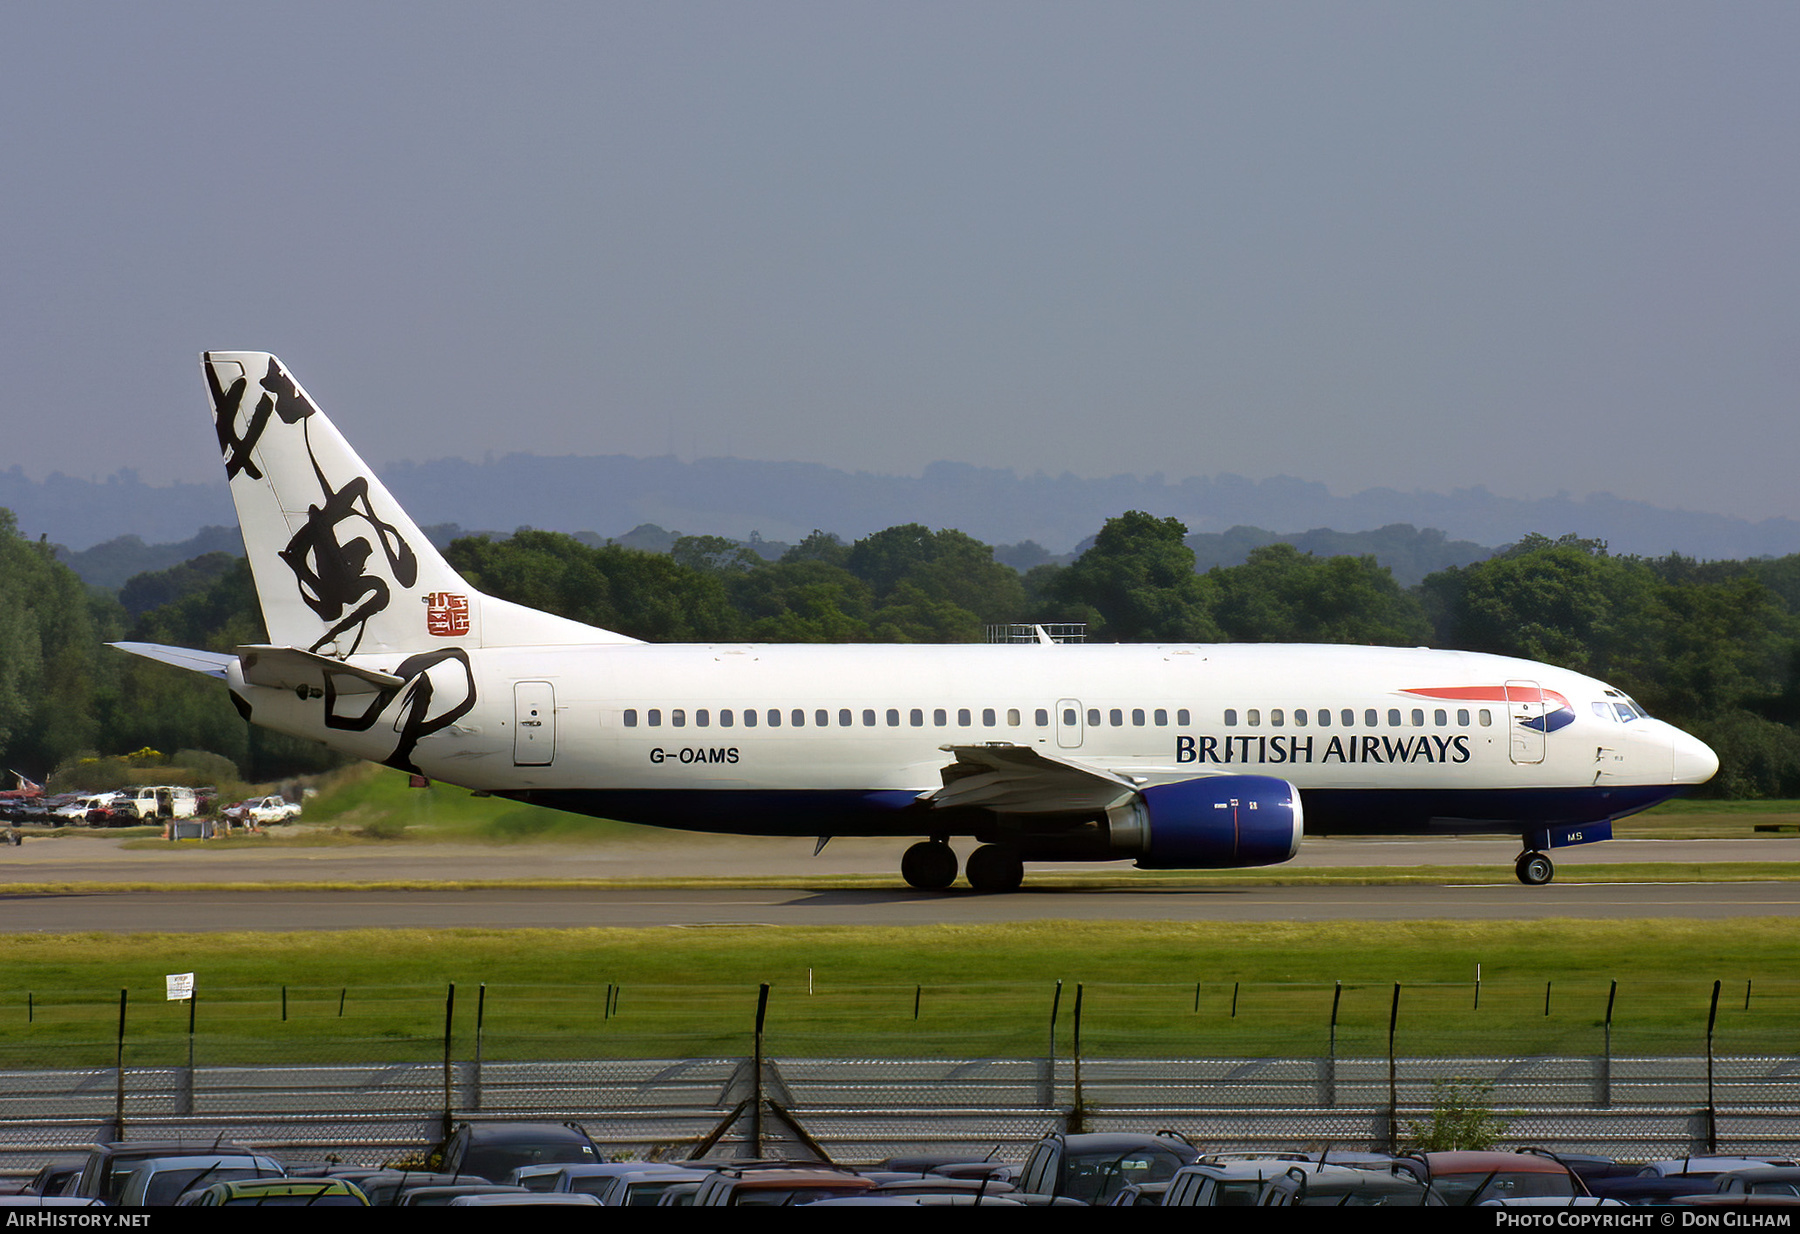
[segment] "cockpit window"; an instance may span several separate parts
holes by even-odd
[[[1625,723],[1641,718],[1648,718],[1648,713],[1630,697],[1616,690],[1606,689],[1605,695],[1618,720]],[[1599,713],[1604,704],[1595,704],[1596,713]]]

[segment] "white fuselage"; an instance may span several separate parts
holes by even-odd
[[[483,791],[550,798],[554,804],[646,822],[696,827],[696,794],[841,794],[846,804],[879,794],[883,808],[844,820],[834,834],[913,832],[919,826],[881,818],[894,804],[941,788],[947,747],[1007,742],[1149,784],[1220,774],[1259,774],[1287,779],[1304,791],[1312,829],[1410,830],[1420,821],[1494,823],[1499,831],[1545,822],[1588,821],[1630,813],[1710,776],[1717,763],[1705,745],[1639,712],[1602,682],[1545,665],[1490,655],[1417,649],[1278,645],[1122,645],[876,646],[626,644],[471,650],[472,706],[453,723],[418,740],[411,761],[429,776]],[[249,686],[257,721],[382,762],[392,749],[394,725],[384,723],[362,732],[322,732],[319,704]],[[1363,817],[1355,804],[1368,794],[1401,793],[1416,804]],[[742,827],[721,816],[705,829],[814,832],[817,819]],[[378,657],[357,657],[359,665],[394,671]]]

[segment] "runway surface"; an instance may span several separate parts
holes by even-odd
[[[701,927],[724,925],[917,925],[1038,920],[1286,921],[1361,920],[1800,916],[1800,883],[1582,883],[1578,863],[1733,861],[1800,861],[1800,839],[1616,842],[1558,854],[1563,873],[1548,887],[1427,885],[1352,887],[1165,887],[1146,881],[1134,885],[1126,864],[1077,867],[1117,872],[1120,883],[1101,889],[1057,887],[1058,866],[1030,867],[1025,891],[999,896],[911,891],[893,874],[903,841],[837,840],[815,859],[810,841],[674,837],[664,843],[605,847],[393,845],[311,849],[225,850],[194,844],[130,851],[104,836],[34,839],[0,854],[0,881],[29,888],[80,885],[78,890],[48,894],[20,891],[0,896],[0,932],[201,932],[376,928]],[[1511,865],[1517,842],[1502,840],[1309,840],[1295,866]],[[475,886],[465,890],[297,889],[282,884],[544,880],[652,879],[735,876],[738,886],[677,889],[626,885],[599,888]],[[760,878],[872,873],[894,878],[892,889],[831,890],[756,886]],[[111,890],[119,884],[186,886],[181,890]],[[261,884],[260,890],[204,889],[206,884]]]

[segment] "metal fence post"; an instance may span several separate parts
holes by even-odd
[[[1336,1035],[1339,1018],[1342,984],[1341,980],[1334,982],[1334,994],[1331,1007],[1328,1054],[1326,1062],[1325,1089],[1322,1103],[1328,1107],[1336,1106]]]
[[[195,1040],[197,991],[190,991],[188,1000],[189,1004],[189,1014],[187,1052],[187,1063],[183,1078],[182,1090],[177,1112],[182,1115],[191,1115],[195,1113]]]
[[[753,1065],[751,1109],[751,1157],[756,1158],[762,1155],[763,1072],[766,1011],[770,989],[770,983],[762,983],[759,988],[753,1043]]]
[[[1714,980],[1706,1029],[1706,1088],[1707,1092],[1705,1118],[1706,1151],[1710,1155],[1717,1155],[1717,1115],[1714,1084],[1715,1080],[1714,1034],[1721,987],[1721,981]]]
[[[443,1139],[447,1141],[453,1128],[454,1089],[453,1084],[452,1035],[455,992],[453,981],[448,987],[445,1008],[445,1019],[443,1039]]]
[[[124,1116],[125,1096],[125,1048],[128,989],[122,987],[120,991],[117,1035],[115,1113],[113,1139],[120,1140],[124,1139],[125,1120]]]
[[[1081,1070],[1082,1064],[1081,1034],[1082,1008],[1084,988],[1083,983],[1077,983],[1072,1022],[1073,1098],[1067,1125],[1068,1134],[1080,1134],[1084,1129],[1084,1099]]]
[[[477,1017],[476,1021],[473,1069],[469,1099],[470,1109],[478,1111],[482,1108],[482,1082],[483,1042],[485,999],[485,982],[478,985]]]
[[[1610,1036],[1616,997],[1617,983],[1616,978],[1610,984],[1605,1016],[1603,1023],[1603,1054],[1600,1081],[1600,1090],[1597,1096],[1598,1104],[1603,1108],[1611,1107],[1611,1079],[1612,1057]]]
[[[1059,979],[1055,984],[1048,1025],[1048,1048],[1041,1076],[1039,1104],[1047,1109],[1055,1104],[1055,1067],[1056,1053],[1055,1036],[1057,1027],[1063,982]]]
[[[1398,1009],[1400,1004],[1401,983],[1395,982],[1393,989],[1387,1044],[1389,1093],[1387,1139],[1389,1152],[1396,1150],[1398,1132],[1397,1065],[1395,1045]]]

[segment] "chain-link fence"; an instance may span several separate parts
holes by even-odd
[[[14,1022],[0,1050],[0,1157],[13,1161],[102,1138],[204,1132],[310,1154],[376,1161],[433,1141],[458,1118],[574,1118],[617,1152],[680,1155],[715,1136],[722,1151],[772,1150],[746,1140],[746,1112],[773,1111],[774,1151],[808,1142],[844,1161],[929,1149],[1009,1154],[1049,1129],[1177,1129],[1216,1151],[1336,1144],[1384,1147],[1430,1110],[1438,1083],[1480,1083],[1516,1141],[1637,1158],[1717,1151],[1800,1154],[1800,987],[1775,983],[1552,986],[1243,984],[1042,986],[995,982],[953,986],[751,987],[593,985],[206,990],[198,1003],[136,997],[42,1000],[30,992],[0,996],[0,1019]]]

